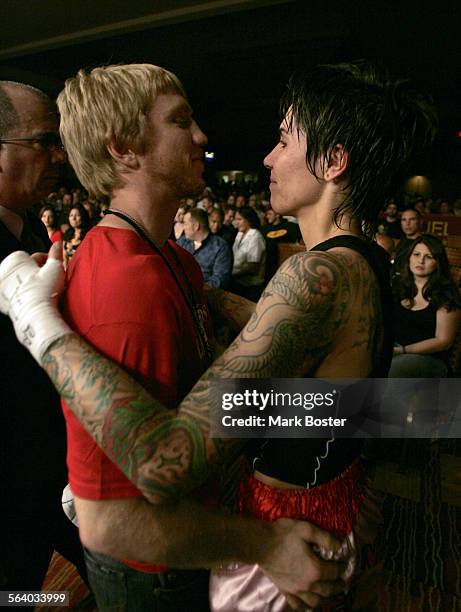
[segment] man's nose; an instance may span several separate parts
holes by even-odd
[[[198,145],[202,147],[206,146],[208,142],[208,139],[206,135],[200,128],[196,122],[195,121],[193,136],[194,142]]]

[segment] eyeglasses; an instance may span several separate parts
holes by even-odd
[[[51,152],[60,151],[64,151],[64,145],[63,145],[59,135],[53,132],[49,132],[35,137],[21,138],[14,138],[0,139],[0,144],[11,144],[24,142],[25,143],[37,144],[44,150]]]

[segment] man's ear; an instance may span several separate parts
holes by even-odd
[[[135,170],[139,168],[139,161],[137,153],[133,149],[128,147],[124,148],[120,147],[113,136],[110,141],[106,146],[109,153],[113,159],[115,163],[127,169]]]
[[[349,160],[349,156],[342,144],[336,144],[333,148],[330,154],[329,162],[324,172],[324,180],[336,181],[344,178],[344,174],[348,166]]]

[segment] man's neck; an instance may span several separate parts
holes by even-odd
[[[204,242],[208,236],[210,232],[206,230],[198,230],[194,235],[193,239],[194,243],[199,244],[200,244]]]
[[[389,223],[393,223],[397,221],[397,217],[386,216],[386,221]]]
[[[115,193],[111,200],[110,209],[124,213],[135,220],[159,248],[163,246],[170,235],[174,220],[174,216],[179,205],[179,201],[169,202],[160,202],[155,198],[148,200],[142,198],[139,194],[123,189]],[[99,223],[103,226],[115,227],[133,229],[130,223],[114,215],[108,215]]]
[[[409,240],[415,240],[421,236],[421,232],[417,232],[417,233],[410,235],[407,234],[405,237]]]

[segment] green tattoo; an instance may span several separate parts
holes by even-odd
[[[48,350],[44,366],[59,392],[77,417],[103,450],[152,503],[162,503],[183,495],[204,482],[218,465],[229,464],[241,452],[242,444],[235,440],[215,440],[210,437],[210,381],[225,378],[297,377],[312,374],[329,353],[338,336],[351,318],[351,304],[356,302],[352,289],[367,280],[367,265],[357,266],[347,254],[311,253],[296,254],[285,262],[269,284],[246,326],[229,348],[205,373],[176,411],[168,410],[152,397],[120,367],[102,357],[77,336],[70,335],[60,339]],[[358,323],[360,343],[375,344],[377,339],[369,334],[370,320],[378,311],[375,286],[361,292],[360,306],[365,313]]]

